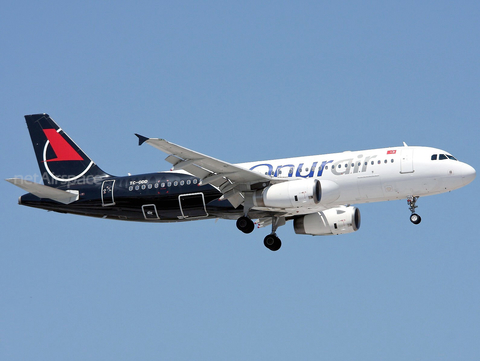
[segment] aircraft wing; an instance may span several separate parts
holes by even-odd
[[[166,160],[173,165],[175,170],[182,169],[198,177],[202,180],[202,184],[210,184],[218,188],[231,203],[235,208],[243,203],[244,198],[241,192],[251,191],[264,188],[272,182],[279,181],[269,176],[252,171],[214,158],[183,147],[169,142],[163,139],[153,138],[149,138],[136,134],[139,139],[139,145],[146,143],[168,154]]]

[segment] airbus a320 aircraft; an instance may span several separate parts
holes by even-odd
[[[236,220],[237,228],[246,234],[254,231],[256,219],[258,227],[271,226],[271,233],[264,238],[265,247],[275,252],[282,246],[276,229],[291,220],[296,234],[317,235],[337,235],[358,231],[361,219],[359,209],[350,204],[406,199],[411,214],[409,219],[416,225],[422,220],[416,212],[418,197],[443,193],[465,186],[474,180],[476,173],[473,167],[456,159],[446,151],[428,147],[406,146],[386,148],[235,164],[225,162],[169,142],[165,140],[137,135],[140,145],[146,143],[168,154],[166,160],[174,166],[170,171],[118,177],[109,174],[100,169],[46,113],[25,116],[44,184],[33,182],[25,177],[6,180],[29,192],[19,198],[18,204],[64,213],[120,220],[150,222],[174,222],[216,218]]]

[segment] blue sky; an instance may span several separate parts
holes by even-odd
[[[1,15],[1,105],[3,120],[1,163],[3,178],[39,173],[23,115],[46,111],[105,171],[118,175],[170,169],[164,154],[151,147],[138,147],[134,133],[163,138],[232,163],[401,145],[424,145],[442,148],[479,170],[480,96],[480,3],[472,1],[294,2],[157,1],[117,2],[18,1],[3,5]],[[411,225],[406,201],[361,205],[362,227],[357,233],[334,237],[295,236],[291,222],[278,230],[284,244],[278,253],[267,251],[262,242],[268,228],[242,235],[231,221],[208,221],[179,224],[149,224],[118,222],[51,213],[16,205],[22,191],[6,182],[1,182],[0,293],[0,360],[294,360],[478,360],[480,356],[479,261],[478,180],[458,191],[418,200],[421,225]]]

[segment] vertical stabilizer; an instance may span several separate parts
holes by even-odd
[[[93,182],[100,177],[108,177],[109,175],[99,168],[55,122],[48,114],[25,115],[28,128],[44,184],[53,187],[58,187],[73,183],[80,183],[85,184],[89,182]]]

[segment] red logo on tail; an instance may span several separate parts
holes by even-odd
[[[56,158],[45,160],[45,162],[66,161],[79,161],[84,160],[71,145],[54,129],[43,129],[45,134],[48,139],[53,150],[55,152]]]

